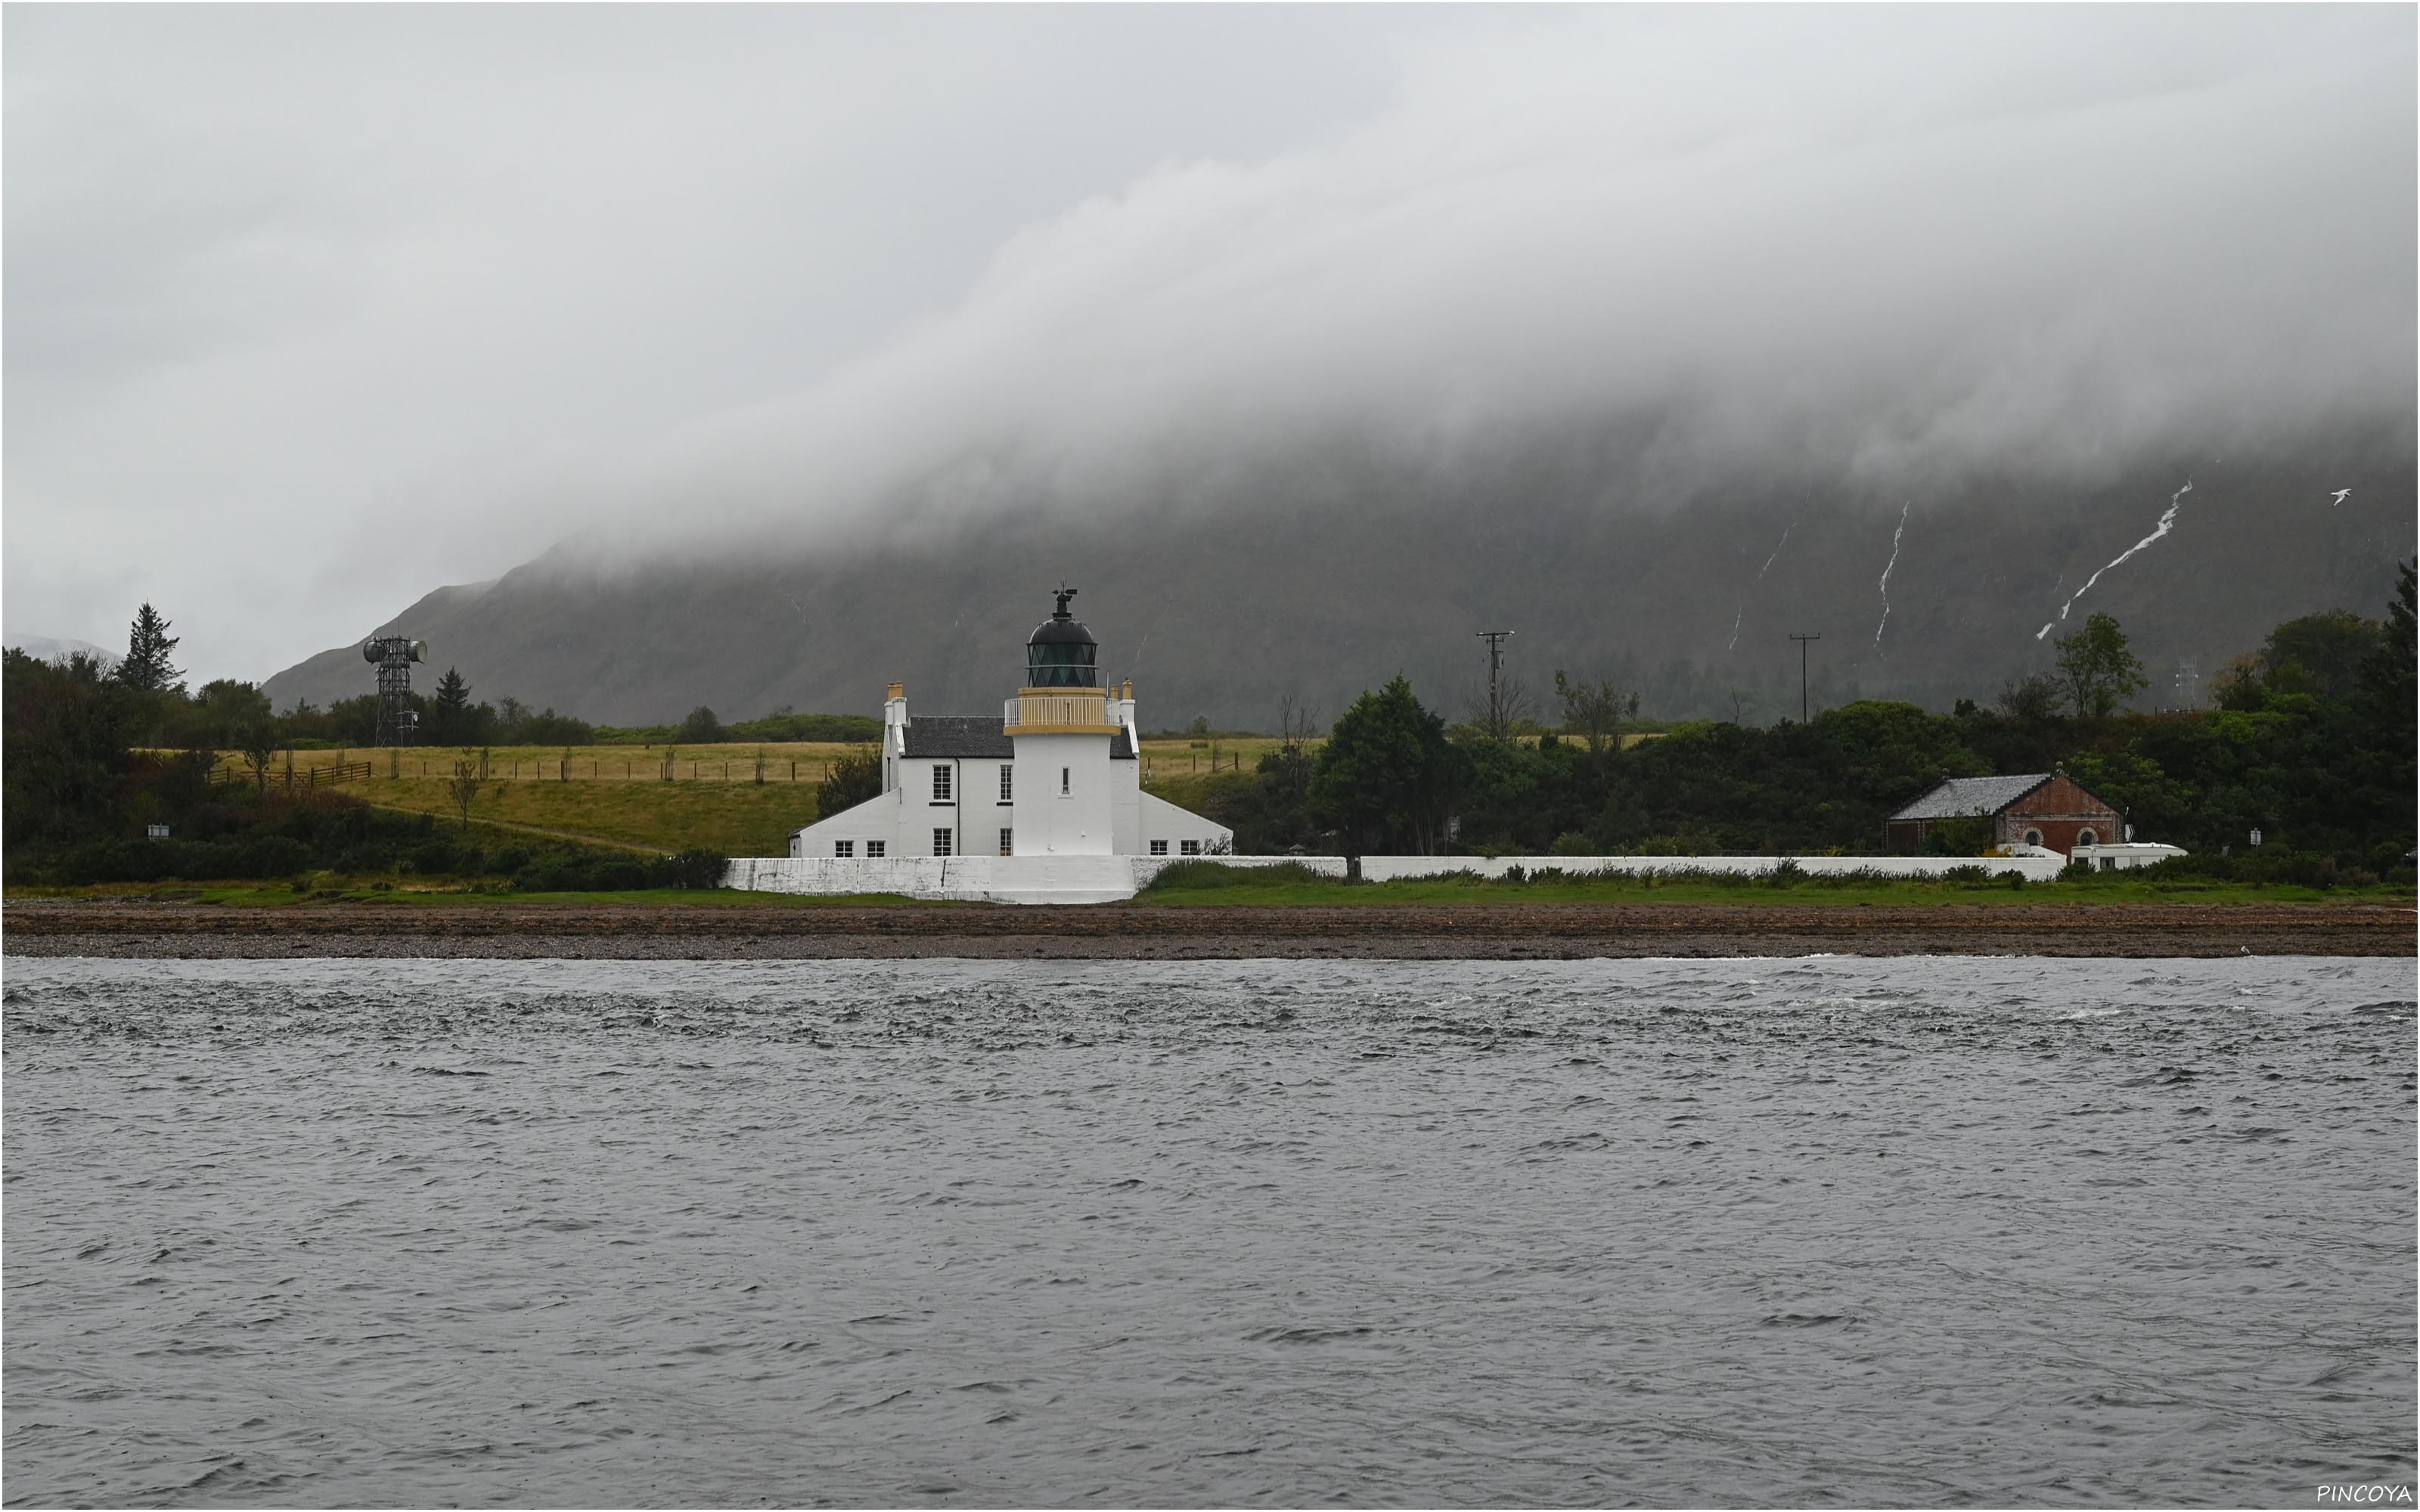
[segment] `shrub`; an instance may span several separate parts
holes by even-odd
[[[350,874],[362,874],[392,870],[396,863],[396,854],[392,847],[373,841],[348,846],[338,854],[333,869]]]
[[[608,854],[551,854],[521,867],[513,876],[514,890],[532,892],[622,891],[653,888],[702,889],[721,887],[728,863],[726,856],[698,848],[672,856],[646,859]]]
[[[1177,860],[1159,871],[1142,891],[1147,892],[1192,890],[1307,883],[1332,884],[1336,879],[1323,875],[1300,862],[1289,861],[1264,866],[1243,867],[1199,859]]]
[[[709,849],[691,848],[655,864],[659,878],[657,885],[679,889],[709,889],[721,887],[729,867],[729,857]]]

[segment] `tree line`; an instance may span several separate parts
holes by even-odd
[[[131,743],[159,749],[304,750],[373,747],[378,734],[379,696],[370,691],[320,707],[302,699],[279,712],[260,686],[236,679],[213,679],[190,691],[172,656],[181,639],[168,634],[173,624],[145,602],[130,625],[128,655],[101,672],[127,695]],[[473,702],[472,687],[456,667],[447,667],[431,691],[411,693],[420,744],[444,747],[636,745],[872,741],[880,737],[881,720],[870,717],[801,714],[785,707],[757,719],[723,724],[710,707],[700,705],[680,722],[629,728],[597,724],[510,697]]]
[[[2100,612],[2057,642],[2055,669],[2010,680],[1987,702],[1961,699],[1949,714],[1871,699],[1762,729],[1714,719],[1668,725],[1658,737],[1624,744],[1640,708],[1636,694],[1607,683],[1555,674],[1560,725],[1530,738],[1482,717],[1451,726],[1400,677],[1355,701],[1321,745],[1293,729],[1252,772],[1204,780],[1188,799],[1235,832],[1238,852],[1339,851],[1348,854],[1880,854],[1887,816],[1946,778],[2064,770],[2122,811],[2139,835],[2195,851],[2195,867],[2242,859],[2251,829],[2263,830],[2262,864],[2333,877],[2410,876],[2415,826],[2413,566],[2404,563],[2383,623],[2340,609],[2287,622],[2211,680],[2216,708],[2146,714],[2124,707],[2148,683],[2118,619]],[[1961,844],[1948,825],[1935,848]]]
[[[168,622],[146,604],[132,624],[128,655],[114,664],[85,653],[48,662],[11,649],[0,662],[0,804],[6,807],[4,871],[11,882],[85,883],[244,879],[303,881],[316,872],[508,879],[523,891],[717,887],[724,860],[703,851],[659,858],[549,839],[475,839],[467,821],[450,834],[430,815],[382,810],[340,791],[271,788],[268,753],[287,738],[256,687],[211,683],[197,696],[185,692]],[[221,748],[244,750],[254,781],[213,781]]]
[[[1945,778],[2063,769],[2122,811],[2139,835],[2193,849],[2196,865],[2240,864],[2250,829],[2264,831],[2262,864],[2326,877],[2410,877],[2414,831],[2414,578],[2406,563],[2382,623],[2338,609],[2286,622],[2210,680],[2215,708],[2143,714],[2124,707],[2146,682],[2117,619],[2098,613],[2057,643],[2055,669],[2009,681],[1987,702],[1960,699],[1948,714],[1869,699],[1764,729],[1719,720],[1676,722],[1639,741],[1640,697],[1610,681],[1555,673],[1556,727],[1511,721],[1500,700],[1486,717],[1450,725],[1400,677],[1359,697],[1330,729],[1290,701],[1280,711],[1279,743],[1251,771],[1202,779],[1185,799],[1235,832],[1239,852],[1535,854],[1879,853],[1886,816]],[[470,875],[654,877],[636,862],[557,844],[508,845],[487,853],[423,816],[386,813],[335,792],[296,795],[209,781],[219,749],[240,748],[264,779],[271,749],[302,748],[311,721],[374,717],[374,697],[272,715],[256,687],[217,682],[185,692],[168,623],[146,604],[115,669],[86,655],[49,663],[9,651],[5,665],[6,865],[10,875],[78,880],[274,875],[303,865],[367,872],[405,867]],[[599,726],[556,729],[508,698],[491,709],[449,668],[429,705],[424,738],[439,744],[581,744],[603,738]],[[789,712],[725,728],[702,707],[682,723],[636,733],[667,742],[711,744],[711,730],[737,739],[866,738],[879,722],[827,727]],[[830,815],[879,791],[879,764],[869,749],[833,764],[817,799]],[[144,842],[150,823],[170,824],[172,842]],[[364,730],[342,727],[330,743],[360,746]]]

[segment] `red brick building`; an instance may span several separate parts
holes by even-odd
[[[1931,831],[1945,820],[1990,820],[1993,845],[2034,844],[2070,856],[2078,844],[2114,843],[2125,840],[2122,817],[2105,802],[2061,773],[1947,779],[1889,818],[1886,826],[1889,847],[1898,854],[1920,853]]]

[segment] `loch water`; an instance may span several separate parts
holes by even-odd
[[[8,1504],[2311,1504],[2318,1485],[2414,1477],[2414,979],[2410,960],[987,963],[984,962],[10,961],[5,982],[5,1499]]]

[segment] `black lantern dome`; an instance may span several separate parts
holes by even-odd
[[[1027,686],[1032,687],[1094,687],[1097,686],[1097,643],[1088,629],[1069,613],[1068,603],[1078,591],[1063,587],[1056,592],[1056,610],[1029,637]]]

